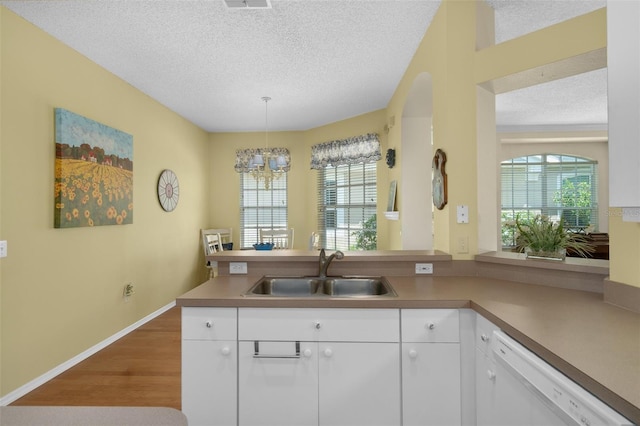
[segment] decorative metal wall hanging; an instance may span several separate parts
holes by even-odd
[[[442,210],[447,203],[448,196],[447,185],[447,177],[445,167],[447,159],[446,154],[441,149],[437,149],[432,162],[433,177],[432,180],[432,190],[433,204],[437,209]]]

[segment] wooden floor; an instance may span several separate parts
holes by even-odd
[[[181,409],[181,348],[180,307],[174,307],[36,389],[9,405],[80,406],[160,406]]]

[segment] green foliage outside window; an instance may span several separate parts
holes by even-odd
[[[591,185],[587,182],[583,181],[576,184],[568,179],[564,179],[561,189],[555,192],[552,200],[565,208],[562,213],[562,217],[566,225],[570,227],[575,226],[587,226],[590,224],[592,201]],[[568,209],[565,207],[578,207],[582,209]]]
[[[354,249],[357,250],[377,250],[377,219],[375,213],[363,223],[362,229],[353,232],[352,235],[356,237],[356,243]]]

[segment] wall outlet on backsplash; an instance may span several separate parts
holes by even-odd
[[[433,274],[433,264],[431,263],[416,263],[415,266],[415,273],[418,274]]]

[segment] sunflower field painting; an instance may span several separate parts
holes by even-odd
[[[54,226],[58,228],[87,227],[106,225],[120,225],[133,223],[133,137],[126,133],[60,108],[55,108],[55,140],[56,146],[55,169],[55,193]]]

